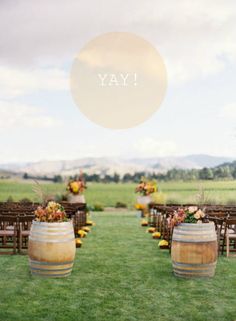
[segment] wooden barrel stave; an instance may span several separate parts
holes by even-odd
[[[217,258],[217,240],[215,231],[214,224],[210,223],[198,224],[186,224],[181,224],[174,229],[171,253],[173,269],[176,276],[189,278],[194,277],[210,277],[214,276]]]
[[[29,259],[30,267],[32,275],[37,275],[47,277],[65,277],[71,274],[75,255],[75,240],[74,235],[73,226],[71,222],[56,223],[51,223],[33,222],[30,234],[29,241]]]

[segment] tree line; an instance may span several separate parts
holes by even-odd
[[[185,181],[204,180],[215,180],[226,179],[224,180],[236,179],[236,161],[230,163],[225,163],[221,165],[212,168],[206,167],[199,169],[180,169],[174,168],[169,170],[165,173],[156,173],[136,172],[133,174],[127,173],[122,176],[117,173],[110,175],[89,174],[85,173],[83,174],[84,178],[87,182],[110,183],[118,183],[139,182],[142,177],[145,176],[151,179],[155,179],[159,181],[164,181],[181,180]],[[63,182],[65,179],[60,175],[56,175],[53,177],[41,176],[32,176],[26,173],[23,176],[24,179],[37,179],[41,180],[50,181],[57,183]],[[68,177],[72,180],[79,176],[78,175]]]

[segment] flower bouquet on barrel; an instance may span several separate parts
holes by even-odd
[[[192,206],[184,208],[180,208],[176,211],[173,214],[169,219],[169,225],[171,230],[173,229],[171,249],[172,264],[175,275],[179,277],[191,278],[194,277],[209,277],[214,276],[217,259],[217,238],[214,223],[206,221],[204,211],[196,206]]]
[[[83,174],[81,171],[79,178],[75,177],[75,179],[70,181],[69,182],[67,186],[67,190],[69,193],[67,198],[69,203],[86,203],[85,198],[83,194],[86,188],[87,188],[85,180],[83,176]]]
[[[68,221],[64,207],[60,204],[53,201],[49,201],[46,207],[40,206],[38,206],[34,213],[35,213],[35,221],[42,222],[46,222],[50,223],[57,222],[64,222]]]
[[[175,211],[174,212],[172,216],[168,218],[168,221],[171,228],[174,228],[174,226],[177,226],[182,223],[201,223],[204,221],[205,215],[204,210],[201,209],[196,206],[190,206],[186,208],[180,208]]]
[[[32,275],[34,275],[52,278],[66,277],[71,274],[75,255],[75,241],[73,224],[71,220],[67,218],[66,213],[62,205],[53,201],[49,201],[46,205],[38,206],[35,212],[35,218],[31,227],[29,239],[29,248],[28,248],[30,268]]]
[[[148,207],[148,204],[151,203],[152,200],[151,195],[157,192],[158,191],[157,182],[154,180],[149,180],[147,179],[148,178],[142,177],[139,183],[135,189],[135,193],[138,193],[139,195],[137,198],[136,204],[135,207],[137,210],[141,210],[141,216],[143,217],[147,211]]]

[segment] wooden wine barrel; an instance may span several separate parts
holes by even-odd
[[[29,256],[30,268],[32,275],[37,275],[47,277],[65,277],[70,275],[72,270],[76,250],[74,232],[72,222],[50,223],[33,221],[31,228],[29,239],[29,246],[28,250]]]
[[[217,238],[215,230],[214,223],[213,222],[209,223],[195,224],[186,223],[182,223],[174,228],[172,240],[171,253],[173,269],[176,276],[181,277],[191,278],[196,277],[212,277],[214,276],[217,259]]]

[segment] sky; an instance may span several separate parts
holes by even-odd
[[[236,0],[129,0],[125,1],[119,0],[1,0],[0,5],[0,144],[1,148],[0,163],[66,159],[107,156],[127,158],[174,156],[193,154],[206,154],[222,156],[236,157]],[[142,124],[133,128],[120,130],[106,129],[92,122],[85,117],[74,102],[70,90],[70,72],[75,56],[93,38],[104,33],[117,31],[134,33],[149,41],[159,52],[166,66],[168,82],[166,95],[158,111],[149,119]]]

